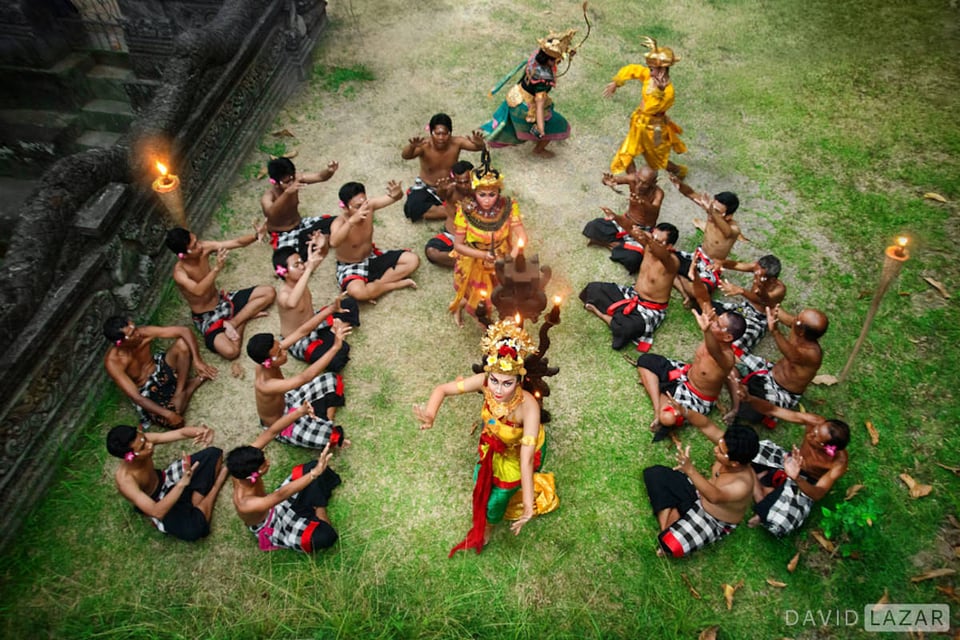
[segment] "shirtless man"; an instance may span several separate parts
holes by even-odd
[[[652,233],[633,225],[631,234],[642,246],[646,247],[634,287],[626,287],[614,283],[596,282],[589,283],[580,293],[580,298],[586,309],[604,321],[611,329],[613,337],[611,348],[619,350],[632,340],[637,340],[637,350],[646,353],[652,345],[653,333],[664,319],[675,277],[679,268],[679,260],[673,247],[678,237],[678,230],[671,223],[659,223]]]
[[[239,517],[257,537],[260,550],[269,551],[286,548],[309,553],[331,547],[338,540],[338,534],[332,526],[326,508],[333,491],[341,482],[340,476],[328,466],[332,455],[329,444],[322,451],[315,462],[295,466],[292,472],[276,491],[266,494],[263,477],[269,470],[270,464],[262,450],[270,441],[264,433],[253,445],[238,447],[227,455],[227,467],[232,477],[233,489],[233,502]],[[291,414],[283,419],[290,420],[296,414]]]
[[[676,287],[684,297],[684,306],[690,308],[694,299],[703,311],[710,306],[712,293],[719,286],[721,279],[721,266],[728,256],[740,233],[740,228],[732,218],[739,206],[739,198],[733,192],[722,192],[712,196],[706,193],[697,193],[673,174],[668,174],[671,181],[681,193],[702,208],[708,214],[702,243],[690,257],[682,255],[682,263]]]
[[[324,171],[298,173],[292,161],[287,158],[280,157],[269,161],[267,168],[272,187],[264,193],[261,199],[261,207],[266,220],[266,230],[270,235],[271,246],[275,249],[290,246],[296,248],[306,260],[306,251],[305,246],[311,234],[318,230],[325,235],[329,235],[333,216],[321,216],[302,218],[299,211],[299,191],[307,185],[330,180],[340,165],[335,161],[330,161]]]
[[[438,180],[437,187],[438,193],[443,200],[446,213],[445,228],[426,243],[424,250],[427,259],[434,264],[453,269],[456,263],[456,258],[451,255],[454,248],[455,234],[455,226],[454,222],[458,205],[462,200],[472,199],[474,193],[471,172],[474,168],[473,164],[467,161],[458,161],[452,166],[449,178]]]
[[[292,247],[281,248],[273,253],[274,272],[283,283],[277,294],[277,305],[280,317],[281,335],[293,339],[299,334],[299,339],[289,344],[289,355],[306,363],[312,363],[318,360],[333,346],[335,341],[332,329],[333,322],[338,318],[352,327],[360,326],[359,309],[356,301],[342,293],[336,297],[332,303],[315,312],[312,301],[312,295],[308,285],[310,276],[323,260],[324,252],[312,243],[308,250],[308,258],[305,263]],[[348,363],[350,346],[345,342],[326,368],[337,373]],[[325,239],[317,232],[316,237],[317,242],[325,243]]]
[[[407,200],[404,205],[404,213],[413,223],[422,220],[440,220],[448,217],[444,202],[437,190],[438,182],[449,175],[453,166],[458,161],[461,150],[480,151],[485,145],[483,134],[479,130],[471,132],[470,138],[452,135],[452,120],[446,113],[436,113],[429,122],[430,138],[425,140],[422,136],[411,137],[401,152],[401,157],[406,160],[420,158],[420,172],[413,185],[407,192]]]
[[[725,279],[720,282],[720,289],[727,296],[740,296],[744,299],[736,302],[713,302],[713,307],[718,314],[728,311],[735,311],[743,316],[747,325],[744,335],[732,345],[738,358],[744,353],[751,353],[753,349],[767,333],[766,308],[778,305],[785,297],[786,287],[778,278],[781,268],[780,260],[772,255],[766,255],[752,263],[747,263],[728,260],[723,261],[723,269],[752,272],[754,277],[751,287],[747,289],[734,284]]]
[[[228,360],[234,360],[239,356],[244,325],[251,319],[265,315],[262,311],[272,304],[275,298],[273,286],[263,285],[232,292],[219,291],[214,278],[224,267],[229,250],[247,246],[258,240],[260,228],[256,233],[227,241],[199,241],[191,231],[177,227],[169,230],[166,237],[166,246],[180,258],[173,269],[173,278],[178,288],[191,309],[195,325],[203,337],[207,348]],[[211,269],[208,257],[212,254],[216,254],[215,266]]]
[[[660,528],[657,553],[679,558],[724,537],[736,528],[743,518],[753,499],[756,478],[750,463],[759,449],[758,438],[754,430],[734,425],[715,439],[714,462],[707,478],[697,471],[690,460],[690,448],[677,443],[677,466],[672,469],[661,465],[645,468],[643,475],[651,506]]]
[[[217,378],[217,369],[205,363],[199,353],[197,342],[192,332],[185,327],[137,326],[127,317],[113,316],[104,321],[103,334],[112,344],[104,358],[104,367],[117,385],[134,403],[140,418],[141,427],[148,430],[152,422],[166,428],[176,429],[184,425],[183,415],[194,392],[203,382]],[[171,339],[175,341],[166,352],[151,353],[151,343],[156,339]],[[191,363],[197,369],[197,377],[189,378]]]
[[[222,449],[210,446],[192,455],[186,455],[174,461],[163,472],[153,466],[154,445],[192,438],[196,445],[208,445],[213,441],[214,431],[205,426],[190,426],[164,433],[147,433],[130,426],[118,425],[108,433],[106,444],[110,454],[122,460],[115,474],[115,482],[120,493],[142,514],[150,518],[157,529],[186,541],[194,541],[209,535],[213,506],[226,478],[227,470],[221,466]]]
[[[822,351],[818,340],[828,329],[828,319],[820,310],[806,308],[794,317],[784,311],[778,306],[766,308],[768,326],[783,357],[774,364],[759,356],[746,353],[740,358],[748,372],[741,380],[751,395],[766,400],[774,405],[787,409],[793,409],[798,405],[803,393],[816,375],[822,363]],[[763,417],[748,404],[740,403],[735,399],[734,408],[740,418],[752,422],[760,421]],[[790,326],[790,331],[786,336],[777,328],[778,322]],[[764,424],[772,429],[775,425],[775,420],[763,420]]]
[[[653,405],[655,417],[650,427],[655,433],[654,442],[669,436],[668,428],[682,426],[683,418],[667,400],[671,398],[687,409],[706,415],[711,411],[735,362],[731,344],[743,334],[745,322],[739,314],[728,312],[718,316],[709,308],[701,314],[693,313],[703,333],[704,339],[698,346],[691,364],[675,361],[656,354],[643,354],[637,360],[636,365],[642,383]]]
[[[589,221],[582,231],[591,243],[611,248],[611,260],[621,264],[632,274],[637,272],[642,261],[643,247],[630,237],[629,231],[635,226],[650,232],[657,224],[664,193],[657,183],[657,171],[643,165],[638,172],[614,176],[608,172],[603,175],[603,184],[613,188],[620,184],[630,185],[629,205],[627,211],[623,216],[614,214],[610,209],[602,208],[606,216]]]
[[[247,353],[256,364],[254,387],[257,410],[262,427],[267,428],[275,423],[287,413],[307,404],[312,404],[315,413],[301,417],[275,437],[279,441],[302,447],[322,449],[330,441],[336,442],[342,439],[343,429],[333,423],[337,407],[344,406],[343,385],[341,375],[324,371],[339,351],[352,328],[336,319],[333,325],[334,344],[321,358],[312,363],[300,373],[288,378],[284,377],[281,367],[288,362],[287,349],[291,342],[296,342],[296,335],[279,342],[272,335],[263,333],[252,336],[247,345]]]
[[[390,181],[387,188],[387,195],[368,200],[364,185],[356,182],[348,182],[341,187],[339,195],[344,214],[336,218],[331,226],[330,245],[336,249],[338,282],[341,289],[357,301],[370,301],[389,291],[407,287],[416,288],[416,283],[408,277],[419,265],[419,257],[408,250],[379,251],[373,244],[374,212],[401,199],[403,194],[401,183]]]

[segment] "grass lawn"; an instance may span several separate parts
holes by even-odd
[[[551,382],[546,470],[555,472],[561,508],[528,524],[517,538],[502,525],[483,554],[445,555],[467,530],[479,397],[448,399],[432,431],[418,432],[410,407],[478,361],[478,328],[457,329],[444,309],[452,296],[451,274],[423,261],[421,247],[437,225],[409,225],[397,204],[376,214],[378,245],[414,247],[421,255],[417,291],[397,291],[364,308],[347,373],[348,406],[337,416],[355,443],[333,461],[344,480],[330,507],[340,538],[337,548],[312,557],[285,551],[263,554],[233,512],[228,488],[216,507],[212,536],[197,544],[178,543],[152,530],[116,493],[103,439],[110,425],[135,419],[127,401],[110,387],[99,410],[64,456],[56,480],[2,560],[2,637],[193,638],[693,638],[715,624],[720,638],[873,638],[863,630],[863,608],[887,594],[892,603],[950,603],[954,633],[960,620],[955,575],[915,582],[910,577],[935,569],[960,569],[959,477],[935,463],[960,468],[957,305],[960,173],[958,10],[950,2],[637,2],[599,0],[589,8],[594,30],[552,95],[574,129],[552,160],[537,162],[524,147],[493,152],[522,208],[532,247],[555,272],[547,292],[566,298],[548,357],[562,370]],[[673,463],[670,446],[650,443],[651,408],[633,371],[609,345],[608,329],[578,306],[575,295],[590,280],[630,280],[599,248],[587,248],[580,231],[601,205],[624,209],[624,199],[599,184],[638,98],[636,82],[604,101],[599,94],[620,65],[642,60],[641,36],[652,35],[684,56],[671,73],[678,97],[670,116],[684,128],[691,185],[702,191],[736,190],[745,237],[733,253],[744,261],[772,252],[783,260],[787,310],[817,307],[830,316],[822,373],[839,375],[857,337],[879,277],[883,249],[899,234],[909,235],[911,257],[889,291],[847,382],[809,388],[803,406],[851,424],[850,468],[799,533],[780,540],[744,526],[720,543],[678,562],[654,557],[656,528],[639,474],[645,465]],[[547,28],[583,27],[578,3],[350,0],[330,5],[331,24],[318,53],[315,73],[274,122],[296,136],[282,141],[307,171],[337,158],[342,166],[331,182],[302,191],[302,212],[336,213],[336,187],[358,179],[376,196],[390,177],[410,183],[418,167],[399,158],[399,148],[438,110],[451,114],[458,135],[482,123],[498,104],[484,93],[530,52]],[[228,364],[211,356],[222,377],[199,390],[187,420],[212,425],[224,450],[251,441],[257,433],[250,361],[243,355],[246,380],[231,379]],[[265,134],[205,235],[224,238],[246,232],[265,185],[255,170],[279,139]],[[675,297],[653,351],[688,360],[701,336]],[[270,281],[269,249],[260,245],[232,255],[220,283],[228,288]],[[696,247],[695,209],[661,177],[666,196],[661,219],[678,224],[683,249]],[[831,556],[811,533],[838,524],[820,513],[821,506],[859,523]],[[271,488],[311,452],[273,444]],[[317,306],[334,295],[332,257],[310,283]],[[682,436],[701,471],[709,464],[711,444],[688,429]],[[188,311],[174,294],[154,322],[187,322]],[[801,428],[783,424],[767,436],[785,445],[799,441]],[[929,496],[912,500],[899,475],[933,486]],[[278,332],[275,314],[247,330]],[[729,610],[721,586],[742,583]],[[924,278],[940,281],[952,297],[944,298]],[[163,464],[178,454],[176,446],[157,453]],[[879,431],[879,444],[870,444],[867,420]],[[799,567],[789,573],[787,563],[800,551]],[[864,487],[847,502],[844,495],[856,484]],[[775,356],[770,337],[759,352]]]

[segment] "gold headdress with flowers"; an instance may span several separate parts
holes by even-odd
[[[645,36],[642,44],[650,50],[644,56],[646,61],[650,66],[669,67],[681,60],[680,56],[675,54],[673,50],[669,47],[662,47],[658,46],[657,41],[649,36]]]
[[[489,326],[486,334],[481,341],[481,348],[484,354],[484,371],[489,372],[522,376],[526,374],[524,360],[530,355],[536,353],[536,349],[530,337],[512,318],[507,318]]]
[[[485,146],[481,152],[480,166],[473,171],[472,181],[472,185],[475,190],[495,188],[502,191],[503,186],[503,175],[497,170],[491,167],[491,160],[489,151]]]
[[[577,33],[577,29],[568,29],[567,31],[560,33],[552,31],[544,38],[539,38],[537,41],[540,49],[554,59],[562,58],[570,49],[573,36]]]

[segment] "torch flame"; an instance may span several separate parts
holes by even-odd
[[[558,306],[559,306],[562,300],[561,296],[557,295],[558,296],[554,296],[554,304]]]
[[[486,289],[481,289],[480,293],[481,297],[481,298],[485,299],[487,297],[487,293]]]
[[[521,317],[518,311],[515,316],[515,320],[517,325],[520,325],[521,321]]]
[[[157,160],[156,165],[157,169],[161,175],[165,177],[167,175],[168,171],[167,167],[163,164]]]
[[[525,244],[523,239],[522,238],[518,240],[518,248],[522,250],[523,249]]]
[[[901,236],[897,238],[897,243],[901,248],[905,248],[909,241],[908,237],[902,236]]]

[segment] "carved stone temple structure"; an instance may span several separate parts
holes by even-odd
[[[191,227],[203,228],[237,173],[242,158],[259,141],[273,115],[310,71],[313,53],[327,20],[324,0],[0,0],[0,179],[26,181],[32,188],[23,205],[0,223],[0,510],[0,547],[10,541],[33,502],[42,494],[53,467],[99,399],[95,391],[104,387],[102,322],[110,315],[127,313],[147,319],[155,309],[161,282],[167,282],[174,257],[162,247],[165,213],[150,188],[156,157],[166,158],[179,176]]]

